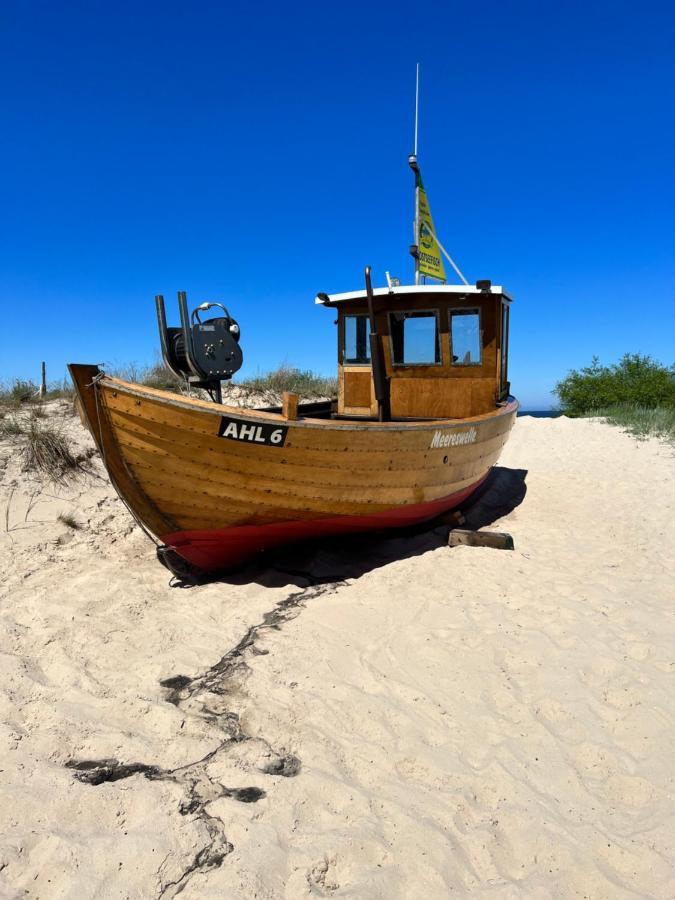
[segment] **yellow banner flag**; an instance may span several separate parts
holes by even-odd
[[[436,240],[433,236],[435,231],[426,193],[422,182],[421,175],[418,175],[418,190],[419,240],[419,274],[432,277],[445,283],[446,276],[440,249]]]

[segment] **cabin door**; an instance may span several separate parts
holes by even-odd
[[[339,386],[341,413],[347,415],[356,415],[371,416],[374,399],[372,372],[370,368],[341,366],[339,376]]]
[[[344,415],[369,416],[373,414],[373,408],[377,408],[374,392],[369,342],[369,320],[366,314],[351,314],[340,317],[341,332],[340,337],[339,393],[338,404],[339,412]]]

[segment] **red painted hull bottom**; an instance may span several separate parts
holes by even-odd
[[[162,535],[160,539],[193,566],[205,571],[211,571],[235,568],[249,561],[261,552],[286,544],[325,537],[409,526],[429,520],[461,504],[483,483],[487,474],[468,488],[431,502],[404,506],[367,516],[340,516],[323,519],[289,521],[264,525],[234,526],[220,529],[185,531]]]

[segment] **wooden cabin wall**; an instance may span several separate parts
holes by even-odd
[[[430,293],[415,298],[390,296],[386,298],[387,310],[378,311],[377,306],[384,298],[375,298],[377,329],[381,335],[387,375],[389,379],[391,412],[392,418],[461,418],[485,413],[494,410],[499,390],[501,294],[472,294],[464,298]],[[442,365],[396,366],[392,364],[389,311],[438,310]],[[481,308],[482,358],[481,365],[451,365],[449,314],[452,309]],[[338,409],[344,415],[371,415],[377,412],[370,366],[340,366]],[[342,315],[367,314],[366,301],[351,304],[340,311],[340,346],[342,346]]]
[[[456,379],[449,378],[416,378],[408,380],[398,378],[392,379],[390,384],[391,410],[392,417],[399,418],[462,418],[485,413],[495,408],[495,386],[494,379],[464,378]]]

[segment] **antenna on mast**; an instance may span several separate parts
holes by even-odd
[[[415,104],[415,120],[414,143],[414,155],[417,156],[418,150],[418,123],[419,101],[419,62],[416,65],[416,81]]]

